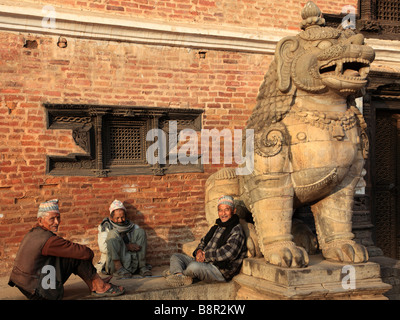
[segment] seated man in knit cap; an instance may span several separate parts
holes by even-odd
[[[126,218],[126,209],[122,202],[118,200],[114,200],[109,208],[110,216],[104,219],[98,228],[98,242],[101,253],[101,258],[98,264],[97,268],[106,273],[111,274],[117,278],[130,278],[134,273],[138,273],[142,276],[151,276],[152,274],[146,265],[147,236],[144,230]]]
[[[203,281],[210,282],[217,281],[221,282],[228,281],[239,272],[247,251],[245,234],[239,222],[239,217],[237,216],[233,198],[229,196],[223,196],[219,198],[217,207],[219,219],[216,220],[216,223],[202,239],[193,253],[193,257],[178,253],[171,256],[169,270],[164,271],[164,275],[168,283],[172,286],[176,287],[191,284],[194,278]]]
[[[92,263],[92,260],[94,255],[92,250],[86,246],[71,242],[60,237],[55,234],[58,230],[60,222],[60,213],[58,205],[58,200],[51,200],[40,204],[37,217],[37,225],[29,231],[22,241],[18,252],[15,261],[10,277],[9,286],[15,286],[29,299],[62,299],[64,291],[63,285],[72,273],[76,274],[83,279],[88,286],[93,295],[104,297],[105,296],[116,296],[124,293],[124,288],[113,285],[107,282],[111,279],[101,279]]]

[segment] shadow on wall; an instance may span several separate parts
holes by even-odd
[[[177,225],[171,225],[169,222],[158,225],[156,230],[145,223],[143,214],[136,207],[125,201],[124,204],[127,210],[127,218],[132,221],[146,231],[147,239],[147,253],[146,262],[154,266],[168,265],[170,258],[173,253],[182,252],[182,247],[184,243],[194,241],[195,239],[192,230],[188,226],[183,224]]]

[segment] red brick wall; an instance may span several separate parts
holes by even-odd
[[[9,273],[22,237],[35,224],[38,204],[46,199],[59,198],[62,215],[60,235],[91,247],[98,257],[97,226],[108,213],[108,206],[115,199],[124,200],[128,207],[128,216],[148,232],[148,262],[154,265],[166,264],[172,253],[178,251],[183,243],[200,237],[207,228],[204,213],[204,185],[208,176],[222,165],[204,165],[204,173],[173,174],[164,176],[127,176],[103,178],[83,177],[55,177],[45,174],[46,155],[65,155],[82,151],[74,142],[70,130],[47,130],[44,103],[69,103],[196,108],[205,109],[202,127],[208,129],[243,128],[254,105],[258,90],[272,57],[256,54],[207,50],[205,59],[201,59],[197,50],[192,49],[130,44],[69,38],[67,49],[56,46],[58,37],[0,32],[0,265],[0,276]],[[147,18],[189,22],[239,25],[253,27],[258,26],[298,28],[299,10],[304,3],[299,1],[221,1],[192,0],[157,1],[157,6],[151,1],[144,0],[130,1],[92,1],[52,0],[39,3],[136,16]],[[337,12],[342,6],[338,1],[316,1],[328,11]],[[35,40],[39,46],[31,49],[23,47],[26,40]],[[294,15],[290,24],[286,24],[288,16]]]
[[[299,13],[307,1],[291,0],[225,0],[221,1],[209,0],[88,0],[26,0],[24,1],[39,4],[47,4],[95,12],[104,12],[114,15],[119,15],[130,16],[155,20],[185,22],[200,24],[228,25],[246,27],[273,27],[285,29],[297,29],[299,24]],[[340,0],[336,1],[328,0],[313,0],[324,13],[340,14],[343,6],[350,5],[357,7],[357,0]]]
[[[46,155],[64,155],[80,151],[73,141],[70,130],[47,130],[43,103],[88,103],[98,104],[204,108],[205,112],[203,119],[203,128],[242,128],[250,113],[260,84],[271,58],[259,55],[208,50],[205,59],[200,59],[198,51],[180,48],[119,44],[107,42],[68,39],[68,46],[64,49],[57,47],[57,37],[18,35],[4,32],[0,36],[0,70],[2,74],[0,81],[0,195],[0,243],[1,273],[9,270],[20,241],[29,228],[35,223],[38,203],[53,198],[59,198],[62,217],[60,234],[72,240],[86,244],[97,251],[97,226],[108,213],[108,206],[116,198],[129,204],[129,217],[146,229],[149,239],[149,262],[155,265],[167,262],[170,254],[177,251],[182,243],[201,236],[206,226],[204,214],[204,184],[211,171],[218,170],[216,165],[205,166],[205,173],[172,174],[161,177],[155,176],[126,176],[105,178],[81,177],[53,177],[45,174]],[[25,39],[36,40],[39,46],[35,49],[23,48]]]

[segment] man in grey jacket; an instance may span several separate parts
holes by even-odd
[[[146,264],[146,260],[147,238],[144,230],[126,218],[126,209],[122,202],[118,200],[114,200],[109,208],[110,216],[104,219],[98,228],[98,242],[101,253],[101,258],[97,266],[98,270],[112,275],[117,278],[129,278],[136,272],[143,276],[151,276],[152,274]]]

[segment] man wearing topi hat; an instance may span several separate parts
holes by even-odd
[[[41,299],[49,300],[62,299],[64,291],[63,285],[72,273],[81,277],[88,286],[92,294],[100,297],[109,296],[116,296],[124,293],[124,288],[113,285],[107,282],[111,279],[101,279],[92,263],[93,255],[93,251],[87,247],[64,239],[56,235],[61,221],[59,208],[57,198],[40,204],[37,216],[37,225],[29,231],[22,241],[16,257],[10,277],[9,286],[16,286],[27,298],[32,300]]]
[[[109,207],[110,217],[104,218],[98,229],[98,242],[99,248],[102,254],[97,266],[98,270],[114,276],[118,279],[123,278],[130,278],[134,273],[138,273],[142,276],[152,276],[151,272],[146,264],[147,237],[145,231],[137,225],[126,218],[126,209],[123,203],[119,200],[114,200]]]
[[[247,250],[244,232],[239,222],[239,218],[236,214],[234,199],[230,196],[223,196],[218,199],[218,203],[217,207],[219,219],[217,219],[215,224],[201,240],[199,244],[193,253],[193,257],[178,253],[171,256],[169,270],[163,271],[168,284],[175,287],[187,285],[191,284],[195,278],[201,281],[211,282],[216,281],[223,282],[229,280],[240,271],[243,259],[246,257]]]

